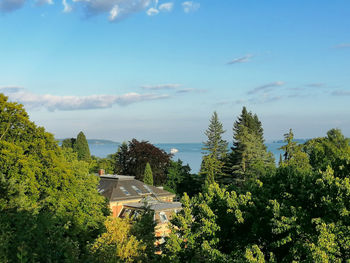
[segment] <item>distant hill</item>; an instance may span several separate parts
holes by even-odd
[[[110,144],[117,145],[121,144],[119,142],[115,142],[111,140],[95,139],[87,139],[89,145],[103,145]],[[60,145],[64,139],[57,139],[59,142]]]

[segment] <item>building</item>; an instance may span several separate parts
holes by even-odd
[[[155,231],[157,237],[162,237],[167,235],[169,231],[168,227],[168,223],[174,213],[181,209],[181,203],[173,201],[175,194],[166,191],[161,188],[145,184],[132,176],[114,175],[101,175],[98,191],[109,200],[109,205],[114,217],[133,217],[137,215],[142,208],[143,210],[146,203],[153,212],[154,210],[154,219],[157,223]]]

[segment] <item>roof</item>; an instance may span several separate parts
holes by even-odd
[[[168,196],[173,198],[175,195],[169,192],[154,186],[148,185],[136,179],[132,176],[116,175],[104,175],[100,177],[100,183],[99,181],[98,191],[110,201],[115,201],[128,200],[139,199],[144,197],[148,195],[153,195],[157,197],[164,197]]]
[[[150,203],[148,204],[150,209],[154,211],[160,211],[172,209],[180,209],[182,208],[182,204],[179,202],[157,202],[155,203]],[[124,205],[125,207],[140,208],[144,208],[145,204],[140,202],[137,202],[133,203],[128,203]]]

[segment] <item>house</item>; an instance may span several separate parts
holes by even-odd
[[[100,182],[98,187],[98,191],[109,200],[109,205],[114,217],[135,217],[142,208],[143,210],[146,203],[153,212],[154,210],[154,219],[157,223],[155,231],[157,237],[161,237],[166,236],[169,232],[168,223],[174,213],[181,209],[181,203],[173,201],[175,194],[166,191],[161,188],[146,184],[134,178],[134,176],[114,175],[100,175]]]

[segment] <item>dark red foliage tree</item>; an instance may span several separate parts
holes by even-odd
[[[152,168],[153,175],[154,179],[154,185],[163,185],[166,181],[166,170],[170,163],[171,158],[171,154],[166,153],[165,151],[158,148],[152,144],[147,141],[139,141],[135,139],[129,141],[128,150],[126,153],[126,171],[128,175],[132,175],[139,180],[143,180],[144,171],[147,163],[149,163]]]

